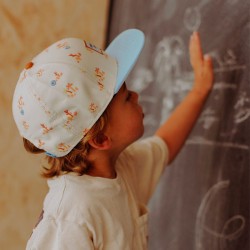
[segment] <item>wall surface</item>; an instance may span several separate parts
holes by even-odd
[[[0,222],[0,249],[6,249],[11,250],[24,249],[26,242],[30,235],[42,208],[42,202],[47,189],[46,181],[40,178],[39,174],[41,170],[42,158],[26,153],[22,146],[22,143],[12,118],[11,105],[13,92],[20,72],[26,63],[35,55],[52,43],[65,37],[79,37],[89,41],[100,47],[104,47],[107,24],[107,17],[109,9],[109,0],[45,0],[41,1],[37,0],[24,0],[20,1],[8,0],[0,0],[0,21],[1,25],[0,30],[0,53],[1,57],[0,64],[0,76],[1,80],[0,97],[0,109],[2,116],[0,119],[0,134],[1,138],[0,145]]]

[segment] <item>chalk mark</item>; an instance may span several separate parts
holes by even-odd
[[[236,143],[228,142],[221,142],[209,140],[204,138],[200,136],[194,136],[186,141],[186,144],[193,145],[191,144],[196,145],[194,144],[201,145],[214,146],[218,147],[233,148],[245,150],[249,150],[250,149],[249,145],[240,144]]]
[[[242,215],[236,215],[227,220],[224,224],[221,232],[217,232],[214,230],[208,227],[205,222],[206,216],[209,212],[213,201],[215,196],[223,189],[225,189],[229,187],[230,182],[231,181],[227,180],[225,181],[221,181],[210,188],[202,200],[199,208],[198,211],[196,219],[195,234],[195,249],[198,250],[203,250],[202,237],[204,233],[205,232],[214,237],[218,239],[220,244],[220,249],[226,249],[225,246],[228,240],[229,241],[235,240],[240,237],[245,227],[246,220],[245,219]],[[226,232],[229,227],[229,225],[237,220],[241,223],[237,230],[234,232],[227,234]],[[203,237],[206,238],[208,237]]]
[[[214,68],[214,73],[229,72],[231,71],[244,70],[247,68],[245,65],[234,65],[230,66],[223,66],[218,68]]]
[[[201,9],[205,6],[211,1],[209,0],[203,0],[202,2],[201,0],[199,4],[193,7],[189,7],[185,10],[184,17],[184,24],[186,28],[190,31],[197,31],[201,24]]]
[[[203,124],[202,127],[206,130],[210,129],[214,123],[219,121],[219,117],[218,119],[215,115],[215,110],[211,109],[213,108],[207,107],[202,113],[199,119],[198,118],[198,123],[202,123]]]
[[[233,89],[233,90],[237,89],[237,85],[233,83],[221,82],[215,82],[213,88],[213,90],[226,89]]]
[[[234,106],[234,108],[236,111],[236,115],[234,116],[234,120],[236,124],[241,123],[248,119],[250,116],[250,98],[246,92],[245,91],[241,91],[239,95],[239,98]]]
[[[243,64],[239,64],[237,60],[237,58],[234,51],[230,49],[228,49],[223,57],[223,58],[215,51],[209,52],[209,53],[217,64],[218,64],[218,67],[214,67],[214,72],[217,73],[233,71],[239,70],[243,70],[247,69],[247,66]]]

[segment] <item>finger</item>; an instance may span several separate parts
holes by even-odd
[[[194,32],[190,38],[190,57],[192,65],[194,66],[198,64],[202,64],[203,62],[203,53],[202,51],[200,37],[198,32]]]
[[[194,32],[191,37],[191,47],[193,54],[193,59],[197,61],[203,61],[203,54],[202,50],[201,45],[200,37],[198,32]]]

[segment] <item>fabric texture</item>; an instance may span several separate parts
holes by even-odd
[[[27,250],[60,250],[72,249],[77,250],[83,249],[86,250],[92,249],[99,250],[143,250],[147,249],[147,242],[148,234],[147,229],[148,217],[147,204],[157,184],[165,166],[168,160],[168,149],[165,143],[161,138],[155,136],[136,142],[130,146],[119,156],[116,167],[117,177],[112,179],[88,176],[89,175],[77,176],[70,173],[48,181],[49,191],[44,202],[44,212],[43,217],[34,230],[27,244]]]
[[[34,144],[37,148],[45,150],[49,156],[60,157],[67,155],[87,133],[103,113],[114,96],[118,91],[137,60],[144,44],[144,36],[142,32],[136,29],[130,29],[123,32],[115,38],[108,48],[112,56],[88,42],[77,38],[65,38],[53,44],[39,54],[29,62],[21,73],[15,89],[12,105],[13,116],[21,136],[27,139]],[[125,43],[126,47],[122,44]]]

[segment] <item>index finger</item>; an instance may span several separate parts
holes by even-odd
[[[189,50],[190,52],[190,61],[193,67],[195,67],[203,63],[204,60],[201,45],[200,37],[198,32],[193,32],[193,33],[190,38]]]

